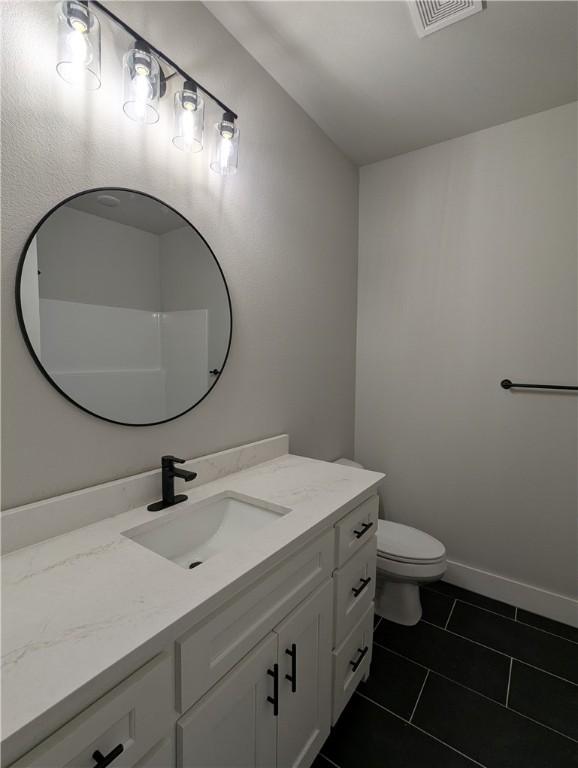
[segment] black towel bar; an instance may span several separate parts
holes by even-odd
[[[507,390],[514,388],[555,390],[572,391],[578,391],[578,386],[566,385],[529,384],[512,382],[510,379],[503,379],[501,382],[501,387]]]

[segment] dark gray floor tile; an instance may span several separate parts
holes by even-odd
[[[424,730],[465,753],[488,768],[576,768],[578,764],[578,744],[539,725],[504,707],[435,674],[430,672],[416,711],[413,722]]]
[[[374,628],[376,627],[379,622],[380,622],[381,618],[379,615],[375,614],[374,615],[373,624]]]
[[[566,735],[578,740],[578,686],[558,678],[514,660],[512,667],[509,697],[508,701],[511,708],[557,730]]]
[[[550,619],[518,608],[517,620],[528,625],[559,636],[571,641],[578,643],[578,629],[569,625],[559,622]]]
[[[456,586],[444,581],[439,581],[426,584],[424,587],[448,596],[453,597],[485,609],[505,616],[514,617],[515,613],[515,607],[470,591],[461,587]]]
[[[359,692],[398,715],[409,720],[427,673],[426,669],[379,646],[374,644],[369,680],[359,685]]]
[[[455,606],[448,626],[450,630],[527,663],[578,683],[578,654],[575,644],[520,623],[476,608],[458,601]]]
[[[406,627],[383,620],[376,631],[374,637],[376,642],[420,664],[452,679],[500,702],[505,703],[510,662],[508,657],[488,649],[445,631],[440,628],[421,622],[413,627]]]
[[[343,768],[383,768],[388,765],[397,768],[473,768],[470,761],[377,706],[358,695],[354,695],[349,703],[322,749],[322,753]]]
[[[438,592],[422,588],[420,592],[422,608],[423,613],[422,618],[427,621],[444,628],[450,613],[455,599]]]

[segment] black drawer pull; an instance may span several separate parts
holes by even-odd
[[[122,743],[120,743],[106,756],[102,754],[98,749],[92,755],[92,759],[95,760],[95,764],[94,768],[105,768],[111,764],[124,750],[124,747]]]
[[[361,527],[361,530],[353,530],[354,535],[359,539],[360,538],[372,527],[374,523],[372,522],[368,522],[370,523],[363,523]]]
[[[358,669],[369,649],[367,645],[362,649],[358,649],[359,654],[360,654],[356,661],[350,661],[350,663],[354,672]]]
[[[361,583],[359,587],[353,587],[352,592],[355,597],[358,597],[362,593],[372,580],[371,577],[361,578]]]
[[[274,692],[273,697],[269,696],[267,697],[267,701],[273,704],[273,713],[276,718],[279,713],[279,670],[278,665],[276,662],[273,666],[273,670],[268,669],[266,674],[274,678]]]
[[[296,693],[297,689],[297,650],[296,645],[297,644],[293,643],[290,650],[286,648],[285,653],[291,657],[292,661],[292,668],[291,675],[287,674],[285,676],[286,679],[291,682],[291,689],[292,693]]]

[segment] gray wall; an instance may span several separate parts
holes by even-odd
[[[190,228],[186,227],[170,231],[160,237],[161,275],[161,309],[165,312],[169,311],[193,309],[208,309],[208,338],[209,370],[221,368],[226,355],[230,332],[230,316],[228,300],[225,285],[218,267],[203,241],[196,234],[192,237]]]
[[[40,298],[60,300],[115,307],[123,307],[157,312],[161,309],[159,254],[159,236],[154,234],[69,207],[63,206],[52,214],[41,227],[37,235]]]
[[[54,11],[52,3],[2,3],[2,177],[3,181],[2,258],[4,298],[2,303],[3,405],[3,506],[7,507],[152,468],[168,452],[190,457],[281,432],[290,432],[293,452],[330,459],[353,451],[357,172],[320,130],[199,3],[135,2],[110,6],[229,103],[241,114],[240,172],[235,178],[222,179],[208,170],[208,151],[188,158],[171,145],[170,99],[163,100],[160,123],[146,128],[130,121],[122,114],[120,60],[130,40],[119,34],[113,46],[107,22],[103,21],[103,87],[95,93],[77,92],[54,74]],[[211,244],[223,268],[231,290],[234,316],[233,341],[229,363],[216,388],[198,408],[179,420],[159,427],[131,428],[107,424],[80,411],[57,394],[38,372],[26,349],[17,324],[13,291],[18,256],[30,231],[46,211],[67,196],[87,188],[106,185],[128,187],[153,194],[176,208],[195,224]],[[219,113],[208,108],[206,122],[208,135]]]
[[[445,542],[451,559],[563,594],[575,594],[577,583],[577,445],[578,399],[573,395],[505,392],[498,385],[505,376],[517,381],[575,383],[577,374],[577,202],[576,107],[575,103],[362,168],[360,184],[358,323],[356,411],[356,458],[372,469],[387,472],[383,497],[385,516],[427,530]]]

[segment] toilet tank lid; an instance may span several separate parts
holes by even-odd
[[[377,536],[378,542],[378,551],[385,555],[393,558],[410,562],[435,561],[445,557],[446,551],[444,545],[439,541],[423,531],[402,524],[379,519]]]
[[[346,458],[341,458],[339,459],[334,461],[334,463],[346,466],[362,469],[364,468],[362,465],[356,462]]]

